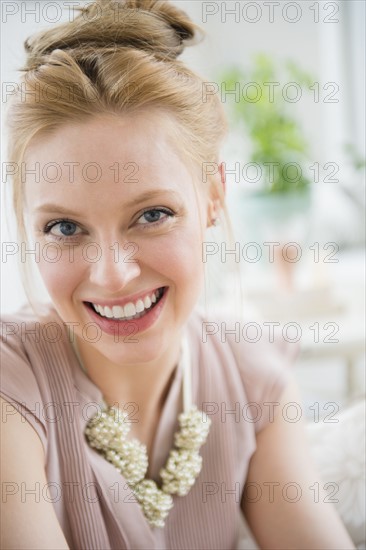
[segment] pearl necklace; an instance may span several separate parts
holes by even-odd
[[[139,503],[146,518],[151,526],[163,528],[165,524],[165,520],[173,506],[172,495],[185,496],[193,486],[202,468],[202,458],[199,454],[200,447],[205,443],[209,432],[211,421],[203,411],[199,411],[196,406],[192,405],[191,390],[191,365],[187,338],[183,337],[181,358],[183,373],[183,412],[178,416],[179,430],[174,436],[175,447],[171,450],[165,467],[160,470],[160,476],[162,480],[161,489],[153,480],[145,479],[148,466],[148,459],[146,446],[135,439],[128,440],[127,436],[130,430],[128,422],[128,414],[113,406],[105,406],[104,410],[90,419],[87,424],[84,432],[90,446],[103,455],[124,477]],[[72,342],[82,368],[87,375],[86,369],[81,361],[76,342]]]

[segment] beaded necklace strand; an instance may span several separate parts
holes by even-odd
[[[89,445],[96,450],[117,469],[126,480],[140,505],[145,516],[151,526],[163,528],[168,515],[174,504],[172,495],[185,496],[193,486],[202,468],[202,458],[199,454],[200,447],[205,443],[209,432],[211,421],[203,411],[199,411],[192,401],[191,365],[190,354],[187,338],[185,334],[182,341],[181,356],[181,362],[183,373],[183,412],[178,416],[179,430],[174,435],[174,448],[170,451],[166,466],[160,470],[161,488],[153,480],[145,479],[148,466],[148,458],[146,446],[135,439],[127,439],[130,428],[128,421],[128,413],[121,411],[118,407],[110,406],[104,401],[104,409],[92,417],[87,424],[84,432]],[[82,370],[88,375],[86,369],[81,360],[76,341],[72,343]]]

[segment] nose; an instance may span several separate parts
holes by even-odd
[[[98,255],[91,264],[89,280],[95,285],[102,287],[105,292],[116,293],[128,285],[129,282],[138,277],[141,273],[140,265],[136,258],[136,253],[139,247],[134,243],[116,243],[112,245],[108,244],[102,247],[98,247]]]

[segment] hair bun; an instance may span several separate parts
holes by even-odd
[[[79,9],[81,13],[71,22],[63,24],[48,31],[39,33],[27,40],[25,46],[28,53],[27,69],[32,68],[44,62],[44,57],[56,49],[67,50],[81,49],[85,47],[103,48],[130,47],[146,51],[161,59],[174,60],[183,52],[184,47],[198,42],[198,35],[203,31],[189,17],[185,12],[176,7],[166,0],[98,0]]]

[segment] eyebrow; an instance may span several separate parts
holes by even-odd
[[[163,195],[169,195],[176,199],[181,199],[180,195],[176,191],[172,190],[163,189],[159,190],[149,191],[144,193],[130,201],[123,206],[128,208],[132,206],[136,206],[144,202],[154,199]],[[80,212],[74,212],[69,209],[56,204],[49,203],[45,203],[36,208],[37,212],[57,213],[65,215],[79,216],[83,213]]]

